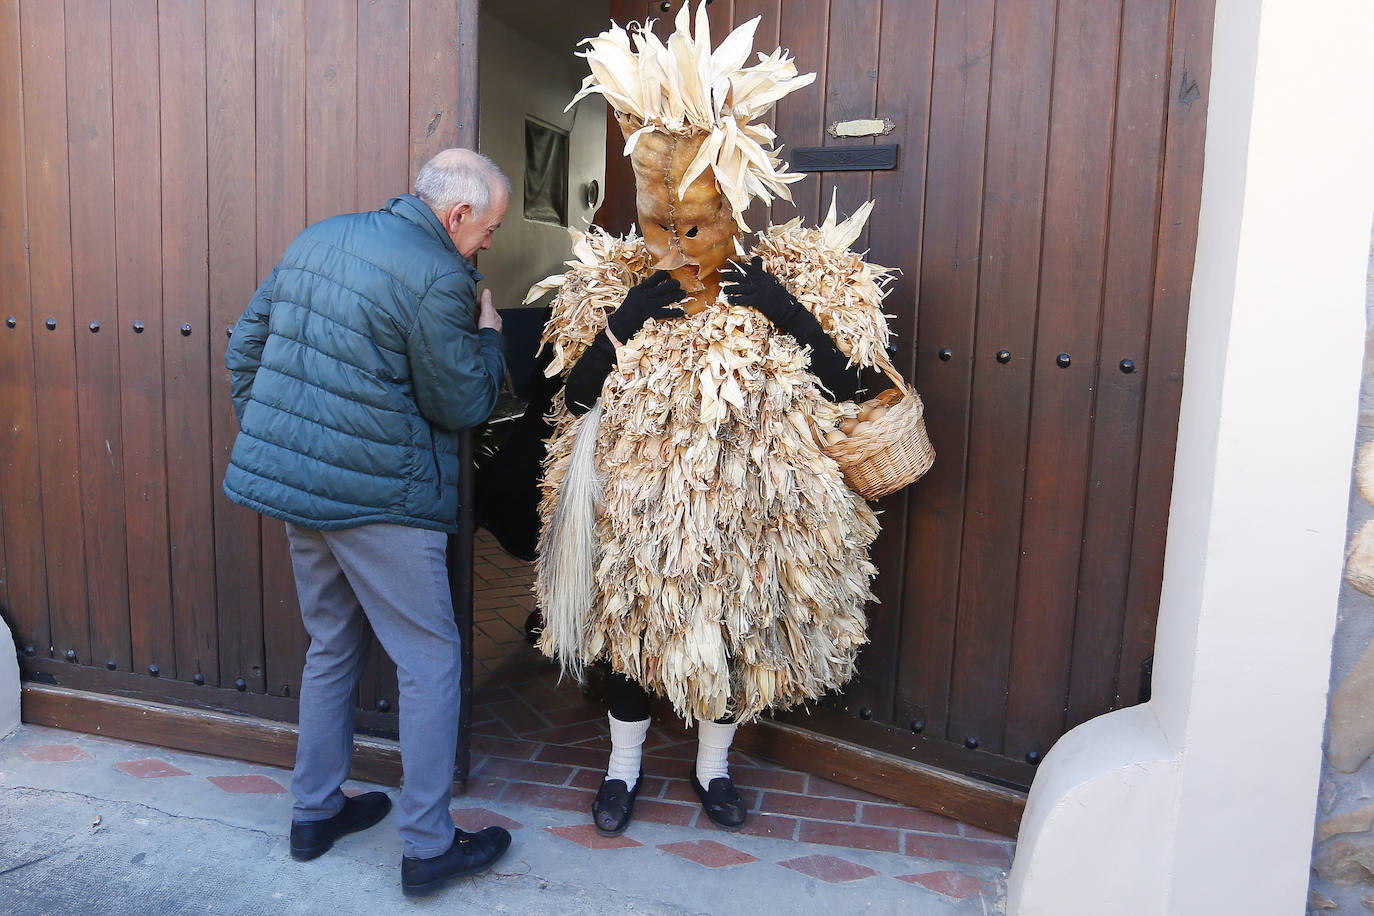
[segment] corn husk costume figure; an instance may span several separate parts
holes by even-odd
[[[879,530],[874,514],[821,449],[839,424],[854,416],[859,367],[874,365],[889,336],[880,305],[889,272],[847,249],[860,234],[871,204],[838,223],[833,205],[822,227],[768,226],[747,253],[740,241],[750,200],[790,199],[787,184],[798,179],[772,153],[773,132],[758,119],[781,97],[812,82],[781,49],[746,67],[757,19],[738,27],[713,52],[703,3],[692,24],[685,4],[666,44],[645,28],[613,28],[583,43],[591,72],[575,100],[599,91],[613,107],[634,166],[641,237],[576,232],[572,268],[533,287],[527,301],[557,289],[543,343],[554,351],[548,374],[568,373],[563,399],[555,402],[541,509],[543,524],[536,589],[545,624],[538,646],[578,677],[586,664],[608,661],[612,752],[608,774],[592,810],[597,830],[612,835],[626,828],[638,788],[642,744],[649,725],[649,691],[665,696],[687,722],[700,722],[699,755],[691,779],[711,820],[727,829],[742,825],[746,811],[729,778],[725,759],[737,724],[837,689],[853,676],[856,653],[866,640],[864,611],[874,573],[867,550]]]

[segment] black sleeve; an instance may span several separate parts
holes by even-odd
[[[852,400],[858,392],[860,383],[859,366],[848,366],[848,360],[835,343],[824,331],[815,317],[798,302],[787,316],[780,321],[775,322],[779,329],[791,335],[800,345],[811,348],[811,371],[826,389],[826,396],[833,401]]]
[[[586,413],[600,396],[606,378],[616,365],[616,355],[614,347],[603,329],[569,372],[565,386],[565,401],[570,413],[575,416]]]

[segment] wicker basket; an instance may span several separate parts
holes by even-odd
[[[876,404],[888,407],[887,411],[860,434],[849,436],[825,447],[826,454],[836,461],[850,487],[867,499],[878,499],[914,482],[927,472],[934,462],[935,453],[925,428],[923,403],[915,390],[907,386],[885,358],[878,367],[893,381],[895,387],[884,391],[863,405]]]

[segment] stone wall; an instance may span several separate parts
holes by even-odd
[[[1324,766],[1315,827],[1308,914],[1374,912],[1374,248],[1371,244],[1370,276],[1366,302],[1368,324],[1360,422],[1351,492],[1347,559],[1333,650],[1331,684]],[[1282,740],[1281,723],[1276,723],[1275,740]]]

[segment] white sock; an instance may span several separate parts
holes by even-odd
[[[631,790],[635,787],[640,775],[643,745],[650,725],[650,718],[635,722],[622,721],[612,715],[608,715],[612,748],[607,770],[607,779],[621,779]]]
[[[737,723],[723,724],[703,720],[699,721],[699,740],[695,772],[698,780],[703,787],[709,787],[711,778],[728,777],[728,753],[737,728]]]

